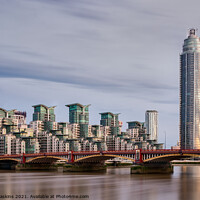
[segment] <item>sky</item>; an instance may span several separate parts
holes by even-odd
[[[68,121],[68,108],[64,105],[75,103],[90,104],[90,124],[99,124],[101,112],[107,112],[120,113],[120,119],[123,123],[123,132],[127,127],[127,121],[145,121],[145,110],[157,110],[159,114],[159,142],[165,142],[165,134],[168,148],[176,144],[179,138],[179,56],[182,50],[183,41],[187,36],[188,28],[199,28],[200,16],[199,11],[200,1],[196,0],[187,1],[183,0],[85,0],[0,0],[0,107],[7,110],[16,109],[27,112],[28,116],[27,121],[32,121],[33,105],[42,104],[49,106],[55,106],[56,121]]]

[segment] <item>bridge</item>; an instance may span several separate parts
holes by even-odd
[[[64,160],[68,163],[77,164],[102,163],[107,160],[115,158],[119,158],[130,161],[134,164],[142,165],[168,163],[173,160],[184,159],[182,158],[200,157],[200,150],[175,150],[167,149],[153,150],[149,150],[135,149],[137,150],[115,151],[82,151],[76,152],[78,151],[58,152],[45,153],[29,154],[5,155],[0,155],[0,163],[3,162],[19,163],[26,164],[51,164],[59,160]]]

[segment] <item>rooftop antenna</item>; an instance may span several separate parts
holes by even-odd
[[[198,29],[196,28],[189,28],[188,31],[188,36],[193,35],[197,35]]]

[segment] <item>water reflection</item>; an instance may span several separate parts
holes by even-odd
[[[180,178],[177,180],[181,180],[179,182],[179,199],[184,200],[189,200],[187,199],[195,200],[199,200],[200,198],[200,166],[184,166],[180,167]]]
[[[64,173],[42,172],[16,172],[6,171],[0,172],[0,194],[26,194],[27,196],[40,194],[55,195],[71,195],[89,195],[89,200],[99,200],[103,199],[107,200],[114,199],[119,200],[123,199],[152,200],[172,200],[176,199],[181,200],[195,200],[200,198],[200,166],[177,166],[173,175],[130,175],[130,168],[109,169],[104,173]],[[59,199],[58,197],[53,199]]]

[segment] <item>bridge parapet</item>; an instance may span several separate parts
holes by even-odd
[[[192,156],[196,157],[200,156],[200,149],[190,150],[189,149],[183,150],[159,149],[161,150],[147,150],[138,149],[134,150],[130,150],[110,151],[81,151],[55,152],[45,153],[29,154],[7,155],[0,155],[0,160],[9,160],[14,159],[19,162],[23,163],[30,162],[31,158],[33,160],[39,159],[44,159],[48,157],[53,159],[62,159],[72,163],[75,162],[79,161],[83,162],[85,157],[88,161],[88,158],[98,157],[102,156],[102,159],[109,159],[118,157],[119,158],[130,160],[138,164],[145,162],[153,162],[153,160],[157,162],[160,160],[160,161],[164,158],[171,158],[169,159],[180,157],[184,158],[185,157],[192,157]]]

